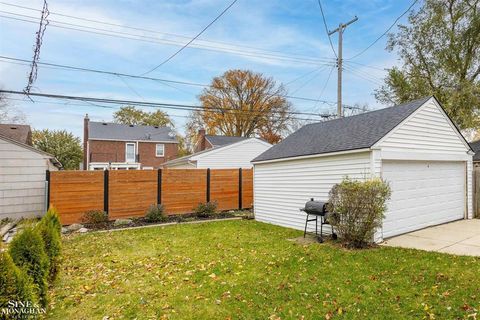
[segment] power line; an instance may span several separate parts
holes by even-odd
[[[121,28],[134,30],[146,32],[156,34],[188,39],[192,38],[188,36],[171,33],[162,32],[155,30],[144,28],[112,23],[99,20],[92,19],[75,16],[62,13],[56,12],[51,11],[50,14],[58,16],[65,17],[72,19],[96,23]],[[227,42],[210,40],[206,39],[197,39],[196,43],[204,42],[209,43],[231,46],[233,47],[251,49],[257,51],[257,53],[266,53],[283,54],[283,52],[272,50],[268,50],[251,46],[241,45],[236,44]],[[0,4],[23,9],[40,12],[41,10],[35,8],[12,4],[0,1]],[[331,60],[328,58],[314,58],[300,55],[296,54],[295,56],[300,58],[307,59],[314,61],[321,60]],[[92,28],[86,26],[71,24],[64,22],[56,21],[54,22],[77,26],[84,28]],[[4,11],[0,11],[6,13],[21,16],[28,17],[34,19],[37,17],[22,15]],[[111,30],[98,29],[98,30],[115,32]],[[169,41],[174,42],[173,39]],[[286,58],[289,55],[285,55]]]
[[[41,46],[43,42],[43,37],[45,33],[46,28],[50,22],[47,20],[48,14],[49,16],[48,4],[46,0],[44,0],[38,31],[36,33],[36,37],[34,49],[34,53],[31,64],[31,69],[29,75],[27,84],[24,90],[27,93],[29,93],[33,84],[37,78],[38,69],[37,64],[40,57],[40,52]]]
[[[77,31],[87,33],[118,38],[145,42],[150,43],[171,45],[178,46],[183,44],[177,41],[164,39],[159,39],[155,37],[134,34],[81,25],[58,21],[49,19],[51,27]],[[279,60],[280,61],[290,61],[303,64],[318,65],[324,65],[328,58],[319,58],[317,59],[299,56],[283,55],[264,53],[260,51],[255,52],[249,51],[243,51],[233,48],[225,48],[213,46],[197,44],[194,44],[189,47],[207,51],[228,53],[234,55],[255,58]],[[13,20],[37,24],[37,17],[3,11],[0,10],[0,12],[6,13],[10,15],[17,16],[30,19],[34,19],[34,21],[2,15],[0,17]]]
[[[178,50],[162,62],[153,68],[142,74],[140,76],[144,76],[156,70],[168,62],[172,59],[187,47],[201,35],[222,16],[239,0],[233,0],[229,6],[228,6],[213,20],[188,42]]]
[[[64,103],[60,102],[45,101],[35,100],[34,104],[40,103],[41,104],[57,105],[66,106],[75,106],[94,107],[110,109],[114,109],[117,110],[121,108],[122,106],[121,104],[117,106],[104,106],[96,104],[78,103],[74,103],[68,102]],[[13,101],[25,102],[29,101],[32,102],[30,100],[18,99],[9,97],[5,97],[5,99]],[[168,114],[169,117],[190,118],[189,116],[183,115],[172,114]]]
[[[327,35],[331,48],[335,56],[336,58],[337,56],[337,55],[334,49],[330,36],[327,25],[326,20],[323,9],[321,2],[321,0],[318,0],[318,3],[320,8],[323,21],[325,29],[325,31]]]
[[[197,111],[222,113],[237,112],[258,114],[259,113],[269,113],[269,112],[250,110],[241,110],[230,108],[223,108],[205,107],[197,105],[190,105],[174,103],[147,102],[143,101],[124,100],[77,96],[64,95],[41,93],[30,93],[29,95],[36,97],[40,97],[88,102],[93,102],[111,104],[135,105],[140,106],[148,107],[174,109],[178,110]],[[332,116],[329,114],[322,114],[301,112],[291,111],[287,112],[275,111],[270,112],[274,114],[284,114],[318,116],[322,118]],[[20,95],[25,95],[25,92],[10,90],[0,90],[0,93]],[[298,120],[306,120],[308,119],[296,118]]]
[[[78,67],[67,65],[51,63],[42,62],[38,62],[38,65],[43,66],[65,69],[78,71],[85,72],[90,72],[94,73],[125,77],[139,79],[169,83],[183,85],[202,87],[211,87],[210,85],[206,84],[192,82],[171,80],[167,79],[150,77],[134,75],[124,73],[102,70],[88,68]],[[316,102],[318,99],[311,98],[288,95],[280,95],[280,97],[285,97],[285,98],[308,101]],[[5,56],[0,56],[0,60],[1,59],[18,62],[22,62],[29,63],[29,60],[16,58]],[[323,100],[319,102],[327,104],[332,104],[335,102]]]
[[[331,68],[329,73],[327,77],[327,79],[319,95],[318,99],[320,99],[322,97],[325,90],[328,84],[332,73],[335,68],[335,66],[331,66],[333,67]],[[316,102],[314,108],[318,107],[317,106],[318,102]]]
[[[388,68],[382,67],[384,68],[377,66],[369,65],[361,63],[358,62],[345,60],[344,63],[349,64],[353,64],[363,66],[372,69],[381,71],[385,71],[384,72],[388,70]]]
[[[378,80],[374,80],[374,79],[367,76],[351,68],[352,67],[345,66],[345,70],[350,72],[352,74],[356,76],[372,83],[376,85],[383,85]]]
[[[407,10],[406,10],[398,17],[395,20],[384,33],[383,33],[375,40],[368,46],[364,49],[355,55],[347,59],[347,60],[351,60],[361,55],[369,49],[374,45],[391,30],[402,17],[411,10],[414,5],[418,2],[418,0],[414,0]]]

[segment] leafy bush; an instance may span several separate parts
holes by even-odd
[[[201,218],[209,217],[216,213],[217,209],[217,202],[215,201],[210,201],[212,202],[200,203],[195,209],[194,207],[194,212],[197,217],[203,217]]]
[[[49,271],[49,259],[45,251],[45,244],[40,234],[37,229],[28,227],[15,236],[10,245],[9,250],[10,255],[13,261],[17,266],[25,271],[31,278],[35,286],[41,305],[45,307],[47,304],[47,278]]]
[[[366,246],[373,241],[374,234],[377,228],[381,226],[386,208],[385,202],[389,199],[391,192],[389,185],[379,178],[375,178],[364,181],[356,181],[346,178],[340,183],[335,185],[329,193],[329,211],[334,213],[329,219],[343,242],[348,247],[360,248]]]
[[[0,252],[0,309],[6,307],[8,302],[12,300],[17,301],[28,301],[32,303],[37,303],[37,299],[34,293],[33,285],[31,280],[25,272],[25,271],[17,267],[14,263],[10,255],[6,252]],[[11,318],[7,315],[4,314],[2,319],[15,319],[19,315],[11,315]],[[27,317],[25,313],[23,319]]]
[[[105,211],[101,210],[91,210],[86,212],[85,212],[82,218],[82,222],[86,223],[100,226],[105,225],[108,221],[108,215]]]
[[[165,213],[164,214],[164,209],[163,205],[151,205],[147,210],[146,212],[145,219],[147,222],[159,222],[166,221],[167,217]]]
[[[60,221],[58,213],[55,208],[51,207],[50,207],[46,213],[42,218],[42,222],[48,223],[52,225],[59,235],[61,235],[61,231],[62,225]]]
[[[45,219],[42,218],[40,222],[37,226],[39,232],[44,242],[45,247],[45,251],[49,259],[49,270],[48,281],[54,281],[58,272],[60,263],[61,245],[61,236],[56,224],[55,220],[49,218]]]

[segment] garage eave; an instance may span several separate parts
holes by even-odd
[[[316,158],[346,154],[357,153],[366,152],[370,152],[372,148],[360,148],[362,149],[357,149],[342,151],[326,153],[298,156],[275,159],[272,159],[260,161],[252,161],[252,164],[256,165],[257,164],[271,163],[278,162],[289,161],[305,159]]]

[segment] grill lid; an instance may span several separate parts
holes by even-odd
[[[310,214],[324,214],[326,210],[326,202],[316,201],[312,198],[311,197],[310,201],[306,202],[304,211]]]

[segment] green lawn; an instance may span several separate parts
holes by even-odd
[[[302,236],[302,232],[251,221],[242,220],[180,225],[103,233],[75,235],[64,240],[64,262],[60,277],[51,292],[49,319],[102,319],[105,315],[112,319],[124,318],[129,319],[230,319],[419,319],[424,318],[447,319],[466,318],[480,308],[480,259],[419,251],[384,247],[359,251],[349,251],[332,244],[320,244],[300,245],[286,239]]]

